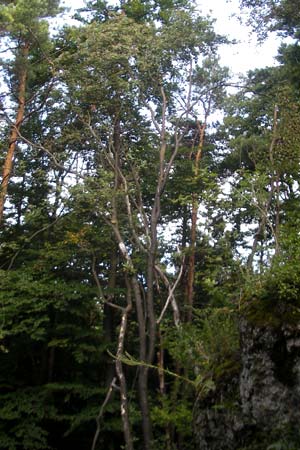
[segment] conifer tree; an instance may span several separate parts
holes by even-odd
[[[21,127],[29,110],[29,105],[34,92],[33,87],[35,75],[35,64],[39,61],[47,59],[49,47],[48,24],[44,19],[59,13],[58,0],[51,1],[37,0],[33,0],[30,4],[22,0],[12,0],[6,2],[0,6],[0,35],[2,38],[3,45],[8,45],[8,51],[11,57],[10,61],[6,62],[5,67],[11,89],[9,101],[14,103],[14,116],[7,114],[3,111],[9,123],[10,130],[8,140],[8,148],[6,154],[3,158],[2,175],[0,195],[0,224],[3,220],[4,206],[10,179],[12,175],[14,157],[18,140],[19,140]],[[51,64],[49,58],[46,63]],[[4,109],[3,103],[1,108]]]

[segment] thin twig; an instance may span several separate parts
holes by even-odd
[[[97,442],[101,429],[101,420],[104,414],[106,405],[107,405],[111,397],[114,388],[116,388],[116,382],[117,378],[115,377],[114,377],[110,384],[104,401],[101,406],[97,417],[96,418],[97,428],[94,436],[92,445],[91,450],[95,450]]]
[[[54,221],[49,224],[46,225],[40,229],[36,231],[29,237],[21,248],[15,253],[11,259],[10,263],[8,267],[8,270],[11,270],[15,260],[17,257],[29,242],[30,242],[39,234],[53,226],[59,220],[65,216],[59,215]]]
[[[98,296],[101,301],[102,299],[104,303],[109,306],[122,312],[123,312],[124,308],[111,302],[107,300],[106,296],[104,294],[96,269],[96,257],[97,256],[93,255],[92,264],[92,272],[97,288],[98,292]]]
[[[174,322],[176,327],[179,327],[180,323],[180,316],[179,311],[174,294],[176,288],[181,278],[183,271],[184,264],[182,263],[177,277],[172,287],[169,282],[169,281],[166,276],[163,272],[160,267],[156,265],[155,269],[160,276],[164,282],[169,291],[169,294],[161,313],[158,319],[157,320],[157,325],[161,322],[168,307],[170,302],[172,306],[173,310]]]

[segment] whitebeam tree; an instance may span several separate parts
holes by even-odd
[[[64,71],[62,81],[68,88],[69,100],[83,129],[84,137],[89,141],[90,157],[94,162],[84,175],[85,181],[81,194],[92,207],[95,215],[101,218],[111,229],[118,248],[119,257],[123,260],[123,275],[127,281],[127,306],[114,304],[110,295],[106,295],[101,283],[100,269],[94,266],[93,272],[100,296],[105,306],[120,310],[122,316],[117,354],[118,360],[122,359],[128,314],[134,306],[138,329],[138,358],[141,363],[138,372],[138,388],[145,450],[149,450],[154,446],[149,403],[149,368],[155,359],[158,328],[168,305],[172,306],[175,325],[180,324],[180,310],[176,302],[174,292],[182,273],[181,266],[173,282],[169,281],[159,254],[158,232],[161,221],[161,201],[188,126],[182,128],[183,117],[196,121],[198,107],[204,100],[204,87],[197,92],[194,85],[204,57],[208,55],[213,55],[221,38],[215,35],[210,21],[196,15],[191,7],[171,8],[160,22],[135,20],[135,15],[129,4],[120,11],[115,10],[101,19],[79,29],[70,30],[67,39],[77,44],[70,46],[69,52],[63,52],[59,61]],[[127,450],[132,449],[126,387],[122,366],[118,364],[117,369],[121,398],[121,413]],[[167,297],[162,301],[160,297],[160,284],[167,291]],[[206,94],[212,89],[213,83],[209,83]],[[94,448],[99,432],[98,427],[94,442]]]

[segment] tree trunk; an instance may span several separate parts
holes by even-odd
[[[275,254],[277,254],[279,250],[279,235],[278,237],[279,229],[280,198],[279,183],[279,176],[276,171],[274,161],[274,149],[276,145],[278,122],[278,109],[277,105],[274,106],[273,129],[273,134],[269,149],[269,158],[271,165],[272,170],[271,179],[270,190],[268,198],[265,205],[262,206],[259,210],[261,216],[259,224],[253,240],[251,252],[248,257],[247,262],[248,271],[253,272],[253,267],[254,257],[257,250],[259,240],[263,238],[262,237],[264,232],[268,221],[268,216],[273,200],[274,193],[277,193],[275,208],[276,212],[275,223],[275,229],[269,221],[272,231],[274,235],[275,245]]]
[[[138,383],[139,401],[142,419],[144,450],[151,450],[152,430],[148,398],[148,368],[142,365],[139,368]],[[141,362],[146,361],[147,357],[146,325],[144,315],[143,301],[141,295],[140,289],[136,275],[131,278],[132,287],[134,293],[136,308],[139,332],[139,358]]]
[[[191,227],[190,251],[188,266],[187,286],[186,303],[188,308],[187,313],[187,322],[191,322],[192,318],[192,311],[194,300],[194,290],[195,268],[196,237],[197,227],[198,209],[199,207],[198,194],[193,192],[192,197],[192,204]],[[196,155],[194,169],[194,178],[196,181],[199,174],[200,163],[202,155],[205,133],[206,123],[201,125],[198,121],[197,123],[198,130],[199,136],[199,142]]]
[[[118,346],[116,364],[116,371],[119,381],[120,393],[121,413],[121,417],[123,426],[123,430],[125,442],[125,446],[126,450],[133,450],[133,442],[130,423],[128,402],[126,380],[121,359],[123,355],[124,351],[125,334],[127,329],[128,315],[132,308],[131,291],[131,287],[129,282],[126,277],[127,293],[127,307],[123,309],[118,340]]]
[[[3,221],[4,208],[5,200],[7,195],[8,185],[11,177],[13,165],[13,161],[17,142],[18,138],[18,133],[24,118],[26,99],[27,62],[28,58],[29,50],[29,44],[24,44],[21,48],[21,52],[22,62],[19,76],[18,93],[18,105],[16,119],[11,129],[9,140],[8,150],[3,167],[2,176],[0,195],[0,225]]]
[[[111,252],[110,259],[110,264],[108,280],[108,299],[110,303],[115,303],[115,294],[117,275],[118,255],[118,251],[117,247],[113,243],[114,247]],[[113,308],[105,302],[104,304],[103,325],[104,334],[106,342],[110,344],[114,342],[115,336],[115,312]],[[115,370],[114,365],[110,358],[107,358],[106,371],[105,377],[106,381],[106,386],[109,386],[115,374]]]

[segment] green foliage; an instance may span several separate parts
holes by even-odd
[[[50,448],[47,444],[47,432],[43,427],[42,422],[47,414],[47,401],[45,393],[38,389],[27,388],[27,389],[20,389],[13,392],[1,396],[3,406],[0,408],[1,427],[0,432],[0,442],[1,448],[12,450],[18,448],[31,449],[39,449]]]
[[[171,398],[161,397],[160,404],[153,407],[152,410],[152,417],[153,423],[158,430],[172,429],[183,438],[183,450],[194,449],[193,437],[191,423],[192,425],[192,402],[181,399],[175,406]],[[170,444],[170,439],[171,437],[160,432],[159,436],[155,441],[156,448],[163,450]]]
[[[253,434],[250,444],[237,450],[299,450],[299,432],[297,428],[292,426],[292,428],[289,424],[285,427],[275,427],[271,432],[267,434],[262,432],[258,432]]]
[[[21,71],[27,69],[26,119],[21,128],[26,140],[17,149],[5,224],[1,229],[0,310],[0,447],[9,450],[90,448],[98,415],[114,373],[115,355],[124,346],[120,357],[128,391],[129,417],[134,435],[135,448],[143,449],[136,377],[143,371],[149,375],[148,392],[155,447],[193,449],[192,413],[195,397],[205,404],[216,398],[215,409],[233,408],[236,403],[229,385],[240,373],[238,317],[236,304],[254,325],[279,329],[284,322],[295,326],[300,320],[299,189],[300,128],[298,44],[280,48],[280,67],[255,70],[244,79],[244,88],[226,99],[227,69],[220,67],[215,49],[226,40],[215,33],[211,19],[197,15],[194,5],[184,0],[135,0],[109,6],[105,1],[90,1],[82,8],[81,27],[64,27],[59,36],[49,39],[47,18],[59,12],[59,2],[46,0],[1,2],[0,11],[0,36],[15,47],[3,69],[12,89],[9,102],[14,103]],[[174,294],[182,320],[175,328],[168,309],[159,328],[160,342],[154,345],[164,365],[138,359],[142,338],[149,342],[149,293],[153,287],[153,310],[157,318],[182,265],[182,274]],[[113,450],[124,447],[118,388],[102,410],[98,447]],[[297,37],[297,15],[291,1],[243,1],[268,13],[274,27]],[[195,203],[199,207],[196,233],[194,299],[191,321],[187,321],[185,301],[189,258],[192,254],[191,213]],[[196,171],[195,157],[199,144],[199,128],[211,113],[225,108],[224,126],[207,124],[199,167]],[[157,223],[151,221],[159,174],[169,178],[162,188]],[[132,301],[123,343],[118,338],[123,308]],[[269,449],[290,445],[275,434]],[[141,295],[143,314],[139,314],[133,285]],[[255,254],[253,267],[245,267],[245,260],[252,250]],[[125,261],[120,250],[124,244],[132,261]],[[156,249],[148,247],[158,233],[159,237]],[[9,127],[0,130],[3,143]],[[169,162],[178,143],[176,159]],[[154,259],[146,270],[150,252]],[[160,266],[165,279],[154,268]],[[175,232],[164,231],[169,224]],[[229,391],[231,398],[220,398]],[[258,237],[257,249],[252,247]]]
[[[243,310],[248,320],[256,326],[264,327],[268,326],[279,330],[283,324],[288,324],[294,326],[298,323],[300,316],[300,286],[299,255],[293,254],[294,258],[290,260],[291,253],[286,261],[278,257],[274,261],[271,270],[261,277],[256,280],[252,278],[246,292],[243,304]]]
[[[0,36],[7,33],[15,39],[22,37],[23,42],[32,43],[38,40],[43,39],[48,29],[48,25],[46,21],[41,19],[52,16],[55,16],[59,11],[59,7],[60,0],[33,0],[29,3],[23,0],[16,0],[0,6]]]
[[[264,31],[265,34],[267,30],[277,30],[287,36],[291,36],[295,38],[299,38],[299,29],[300,19],[298,5],[294,0],[241,0],[241,5],[250,9],[251,15],[251,23],[256,30]]]
[[[238,349],[238,334],[235,311],[228,308],[210,310],[199,311],[199,319],[202,326],[202,330],[201,332],[203,344],[211,367],[215,366],[225,358]]]
[[[237,320],[235,311],[228,308],[205,308],[207,309],[195,311],[196,316],[193,324],[186,324],[177,330],[166,328],[164,335],[164,345],[174,360],[179,362],[180,366],[185,368],[185,372],[195,377],[195,382],[199,390],[209,388],[209,386],[203,386],[208,378],[215,379],[221,377],[226,371],[230,369],[228,361],[234,358],[239,348],[239,337],[237,325]]]
[[[101,314],[94,302],[95,290],[83,282],[72,280],[56,275],[53,266],[58,270],[58,260],[63,256],[56,252],[54,257],[49,247],[48,254],[41,255],[33,264],[14,270],[1,272],[1,348],[0,359],[3,370],[0,380],[2,426],[1,431],[1,447],[9,449],[20,448],[52,448],[55,440],[51,432],[52,424],[58,422],[58,439],[65,435],[66,442],[75,435],[83,424],[89,429],[99,409],[99,398],[105,397],[105,389],[99,389],[97,376],[101,354],[105,349],[101,343]]]
[[[289,442],[285,440],[280,440],[274,443],[273,443],[267,447],[267,450],[297,450],[298,446],[298,442]]]

